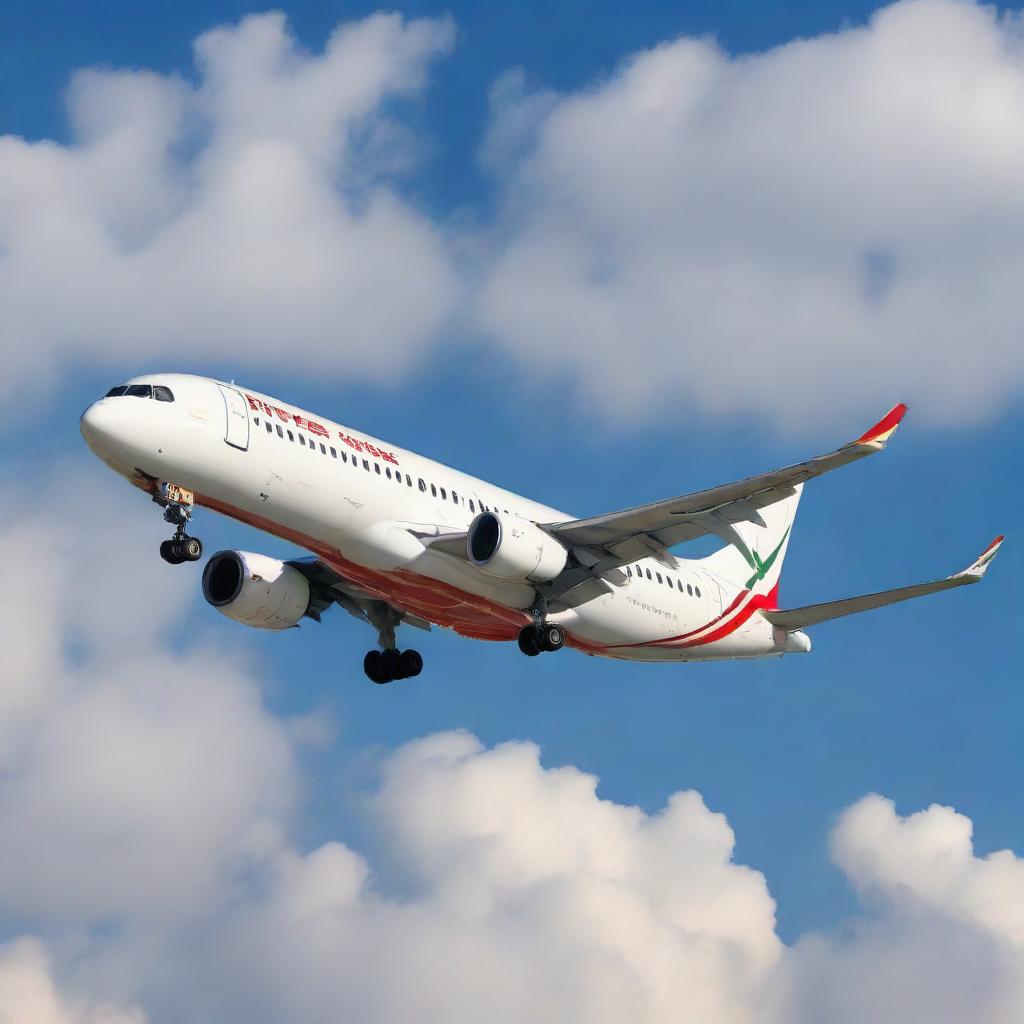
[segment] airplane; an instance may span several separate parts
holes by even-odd
[[[133,377],[88,407],[79,421],[84,440],[100,460],[156,501],[175,533],[161,544],[160,555],[172,565],[202,559],[202,542],[186,532],[197,508],[211,509],[304,548],[311,556],[283,561],[256,553],[228,549],[211,555],[202,574],[202,593],[211,606],[239,623],[266,630],[290,629],[336,605],[376,629],[378,645],[364,656],[364,672],[376,684],[417,676],[424,665],[420,653],[396,646],[397,627],[446,627],[465,637],[516,643],[528,657],[568,646],[593,656],[644,662],[684,662],[786,655],[812,649],[805,628],[836,618],[980,581],[1004,539],[998,536],[965,570],[930,582],[791,609],[778,607],[779,579],[805,482],[883,450],[908,409],[900,403],[855,441],[790,467],[646,505],[579,519],[268,395],[200,375],[160,373]],[[722,546],[706,557],[683,559],[671,549],[705,535],[721,540]]]

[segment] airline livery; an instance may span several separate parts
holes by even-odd
[[[778,582],[804,482],[882,450],[907,411],[899,404],[862,436],[835,451],[777,471],[643,506],[580,519],[260,393],[197,375],[159,374],[138,377],[114,388],[82,414],[81,429],[87,444],[108,466],[153,497],[175,534],[161,545],[161,556],[173,564],[202,558],[202,543],[187,533],[196,507],[210,508],[309,550],[311,557],[284,561],[244,551],[219,551],[208,560],[201,579],[204,598],[225,615],[249,626],[273,630],[288,629],[336,604],[377,630],[378,647],[365,655],[364,671],[376,683],[414,676],[423,668],[418,651],[397,649],[396,629],[402,624],[429,630],[434,623],[471,638],[516,642],[529,657],[570,646],[589,654],[634,661],[673,662],[774,656],[811,650],[804,629],[823,621],[979,581],[1002,543],[1000,536],[968,568],[946,579],[794,609],[778,608]],[[705,558],[683,559],[670,549],[706,534],[721,540],[723,547]]]

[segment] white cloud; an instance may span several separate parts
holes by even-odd
[[[933,422],[957,423],[990,417],[1021,393],[1024,363],[1019,337],[1024,298],[1018,283],[1024,269],[1024,212],[1018,187],[1024,162],[1024,50],[1020,17],[958,0],[909,0],[877,12],[866,26],[794,42],[760,54],[732,58],[706,39],[683,38],[634,55],[609,79],[551,104],[505,86],[498,92],[487,162],[493,164],[493,139],[520,138],[530,124],[536,140],[518,164],[508,196],[504,246],[498,246],[478,304],[478,323],[537,375],[567,374],[606,415],[628,417],[698,408],[711,414],[754,415],[786,428],[805,427],[815,417],[863,415],[905,396]]]
[[[784,429],[880,411],[897,398],[911,399],[926,422],[955,424],[991,418],[1021,394],[1024,365],[1016,331],[1024,310],[1017,282],[1024,270],[1024,212],[1017,187],[1024,160],[1024,57],[1020,18],[961,0],[904,0],[876,13],[867,25],[790,43],[757,55],[730,56],[706,39],[682,38],[634,55],[608,77],[568,96],[526,87],[523,72],[504,72],[491,90],[492,116],[480,129],[482,167],[497,179],[501,216],[461,208],[452,219],[427,217],[404,198],[396,182],[415,167],[423,145],[395,111],[395,101],[423,95],[430,66],[454,45],[452,21],[377,15],[338,27],[320,53],[301,49],[280,14],[254,15],[195,40],[195,81],[144,71],[81,70],[67,92],[73,139],[66,145],[0,136],[0,346],[12,353],[0,390],[7,401],[87,359],[111,366],[223,363],[386,381],[412,366],[449,331],[512,351],[527,377],[566,381],[608,418],[639,418],[697,408],[710,415],[753,416]]]
[[[29,500],[20,500],[16,485],[9,488],[9,516],[0,533],[6,587],[0,595],[0,648],[4,653],[0,706],[0,909],[61,922],[193,914],[196,907],[222,898],[225,873],[276,834],[288,817],[297,786],[288,726],[267,714],[239,653],[200,643],[183,652],[170,649],[167,636],[193,598],[199,583],[194,573],[175,571],[152,555],[155,539],[143,544],[148,525],[157,535],[166,532],[157,514],[147,520],[114,501],[116,482],[97,487],[73,466],[63,466],[50,481],[38,481]],[[113,557],[104,538],[119,536],[121,553]],[[149,551],[143,572],[138,561],[123,552]]]
[[[111,1006],[67,996],[59,990],[52,976],[50,956],[43,944],[34,938],[23,938],[0,946],[0,1024],[145,1024],[146,1017],[138,1007],[122,1010]]]
[[[83,71],[73,78],[68,96],[74,140],[67,146],[0,136],[0,303],[4,310],[0,347],[10,354],[0,391],[7,400],[18,395],[27,378],[47,380],[61,363],[147,361],[155,365],[184,364],[201,357],[295,368],[295,352],[301,350],[311,373],[357,374],[384,379],[393,375],[395,358],[426,342],[449,314],[458,287],[440,230],[400,198],[388,180],[415,156],[415,142],[385,111],[396,99],[415,96],[424,86],[429,63],[452,46],[453,26],[446,20],[405,21],[396,15],[378,15],[338,28],[320,55],[301,51],[280,14],[267,14],[209,32],[196,40],[197,83],[141,71]]]
[[[968,818],[938,806],[902,819],[882,797],[869,796],[842,814],[833,834],[833,856],[865,901],[864,918],[785,946],[775,931],[775,903],[762,873],[735,862],[733,830],[693,792],[676,792],[656,814],[600,798],[595,778],[573,767],[544,767],[535,744],[518,741],[487,748],[464,731],[438,734],[403,745],[382,762],[379,788],[367,797],[364,853],[336,838],[307,851],[296,840],[296,744],[323,741],[329,724],[317,715],[286,722],[267,714],[239,656],[198,643],[181,652],[169,642],[196,578],[153,559],[145,574],[159,574],[165,605],[138,600],[138,565],[102,559],[102,551],[84,542],[87,527],[52,499],[78,478],[64,466],[54,482],[36,487],[36,509],[0,527],[7,595],[17,595],[0,608],[5,653],[0,768],[0,918],[45,939],[15,939],[0,948],[0,1020],[63,1024],[138,1024],[144,1021],[249,1022],[501,1022],[771,1024],[917,1020],[1014,1024],[1024,1012],[1024,862],[1008,851],[976,857]],[[142,548],[141,517],[117,512],[107,490],[77,481],[75,493],[122,535],[133,531]]]

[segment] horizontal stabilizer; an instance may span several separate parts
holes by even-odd
[[[788,631],[800,629],[833,619],[877,608],[979,581],[983,576],[1005,538],[1001,536],[994,540],[968,568],[947,578],[896,589],[793,609],[762,610],[761,614],[774,625]]]

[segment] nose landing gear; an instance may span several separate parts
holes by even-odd
[[[187,561],[198,561],[203,555],[203,545],[199,539],[189,536],[185,531],[186,524],[191,520],[194,495],[188,490],[166,482],[159,484],[154,500],[163,507],[163,519],[176,528],[171,539],[163,541],[160,546],[160,557],[171,564],[180,564]]]

